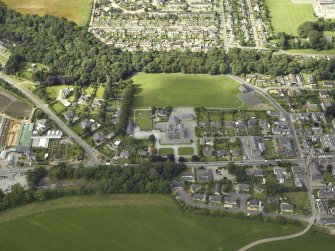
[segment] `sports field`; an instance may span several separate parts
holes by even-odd
[[[132,78],[137,88],[134,105],[137,108],[142,108],[150,106],[165,107],[169,105],[175,107],[201,107],[226,108],[236,108],[242,105],[241,101],[238,97],[240,84],[236,82],[227,76],[222,75],[218,76],[189,74],[183,74],[179,73],[175,74],[151,74],[139,73]]]
[[[331,236],[319,232],[311,231],[303,236],[289,240],[273,242],[267,244],[263,244],[254,248],[250,249],[250,251],[269,251],[267,250],[276,251],[283,251],[281,250],[290,251],[302,250],[305,251],[314,251],[318,250],[327,251],[333,251],[335,246],[335,236]]]
[[[192,250],[196,251],[211,250],[234,250],[254,240],[270,236],[285,234],[300,230],[296,227],[291,225],[282,225],[270,223],[235,219],[233,218],[213,217],[184,213],[180,210],[169,196],[155,195],[140,195],[83,196],[79,197],[71,197],[33,204],[0,213],[0,250],[31,251],[76,251],[97,250],[101,251],[118,250],[122,251],[131,250],[141,250],[145,251],[156,250],[168,251],[173,250]]]
[[[266,3],[269,8],[271,19],[272,24],[274,29],[276,33],[283,32],[290,34],[297,35],[297,29],[299,25],[307,21],[313,21],[317,19],[313,15],[314,11],[311,4],[302,4],[292,3],[291,0],[266,0]]]
[[[65,18],[69,20],[73,21],[80,25],[85,25],[88,21],[90,17],[92,5],[92,0],[31,0],[2,0],[9,7],[15,10],[24,14],[34,14],[43,15],[47,14]]]

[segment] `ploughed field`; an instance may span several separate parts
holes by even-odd
[[[182,212],[169,196],[157,195],[126,195],[98,196],[76,196],[36,203],[0,213],[0,250],[31,251],[54,251],[117,250],[141,250],[145,251],[156,250],[166,251],[175,250],[192,250],[196,251],[211,250],[235,250],[254,240],[272,236],[276,236],[295,232],[302,229],[291,225],[282,225],[271,223],[236,219],[234,218],[206,216]]]
[[[240,84],[231,79],[230,77],[222,75],[217,76],[196,74],[183,74],[179,73],[175,74],[153,74],[139,73],[132,78],[137,88],[135,96],[134,107],[137,108],[146,108],[150,106],[161,107],[171,106],[176,107],[198,107],[221,108],[235,108],[240,107],[242,103],[238,96],[240,93],[239,89]]]
[[[47,14],[60,17],[63,17],[80,25],[85,25],[88,21],[90,17],[91,13],[92,4],[93,0],[2,0],[9,7],[15,10],[24,14],[30,14],[45,15]]]

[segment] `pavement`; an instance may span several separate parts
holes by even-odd
[[[17,89],[21,91],[23,95],[24,95],[38,108],[48,115],[49,119],[53,120],[57,124],[61,130],[65,133],[75,142],[80,145],[89,157],[89,160],[85,164],[86,166],[97,167],[103,163],[98,159],[96,150],[89,145],[75,133],[56,115],[48,108],[48,104],[46,104],[36,96],[30,91],[24,87],[19,84],[16,80],[7,75],[0,71],[0,78],[4,79],[4,80]]]

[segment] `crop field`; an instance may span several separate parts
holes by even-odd
[[[139,108],[146,108],[150,106],[161,107],[171,106],[176,107],[201,107],[224,108],[236,108],[242,105],[242,103],[238,96],[240,93],[239,88],[239,84],[227,76],[222,75],[218,76],[189,74],[151,74],[139,73],[132,78],[137,88],[135,98],[134,107]]]
[[[0,213],[0,250],[33,251],[54,251],[118,250],[138,250],[149,251],[158,249],[163,251],[174,250],[192,250],[196,251],[211,250],[236,250],[240,247],[254,240],[266,237],[282,235],[298,231],[301,229],[291,225],[282,225],[264,222],[250,221],[224,217],[211,217],[181,212],[169,196],[157,195],[119,195],[105,196],[75,196],[37,203],[17,208]]]
[[[305,22],[310,21],[314,21],[317,19],[313,15],[314,12],[311,4],[300,4],[292,3],[291,0],[266,0],[266,3],[269,8],[271,20],[273,26],[276,33],[285,32],[289,34],[298,35],[297,30],[298,26]]]
[[[3,2],[7,4],[7,6],[21,13],[26,14],[35,14],[43,16],[47,14],[65,18],[69,20],[73,21],[80,25],[85,25],[88,21],[90,17],[92,5],[92,0],[47,0],[49,1],[41,0],[3,0]]]
[[[12,117],[19,119],[21,119],[29,117],[32,111],[32,106],[29,104],[18,99],[14,96],[7,92],[3,91],[0,90],[0,113],[4,113]]]
[[[335,237],[311,230],[311,231],[304,235],[304,236],[288,240],[282,241],[273,242],[265,244],[255,247],[249,250],[256,251],[269,251],[267,250],[276,251],[283,251],[281,250],[290,251],[300,250],[309,251],[321,250],[324,251],[333,251],[335,243]]]

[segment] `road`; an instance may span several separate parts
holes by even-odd
[[[221,11],[221,16],[220,14],[221,21],[221,25],[223,34],[224,42],[224,48],[226,53],[230,52],[229,51],[229,46],[227,36],[226,28],[225,24],[224,9],[223,4],[223,0],[219,0],[219,3]]]
[[[7,82],[15,88],[21,91],[23,95],[30,99],[33,104],[42,111],[49,116],[49,119],[53,120],[57,124],[61,130],[65,133],[75,142],[80,145],[89,157],[89,160],[84,165],[89,166],[96,167],[103,163],[97,158],[97,152],[75,133],[56,115],[48,108],[48,104],[46,104],[36,96],[30,91],[24,87],[20,85],[17,81],[0,71],[0,78],[4,79]]]
[[[298,156],[298,158],[302,158],[301,149],[298,140],[291,118],[290,114],[284,110],[278,102],[274,99],[265,91],[262,88],[252,85],[239,77],[231,75],[229,76],[236,81],[249,87],[249,88],[265,98],[283,115],[286,120],[287,121],[290,132],[291,137],[293,141],[294,146]]]

